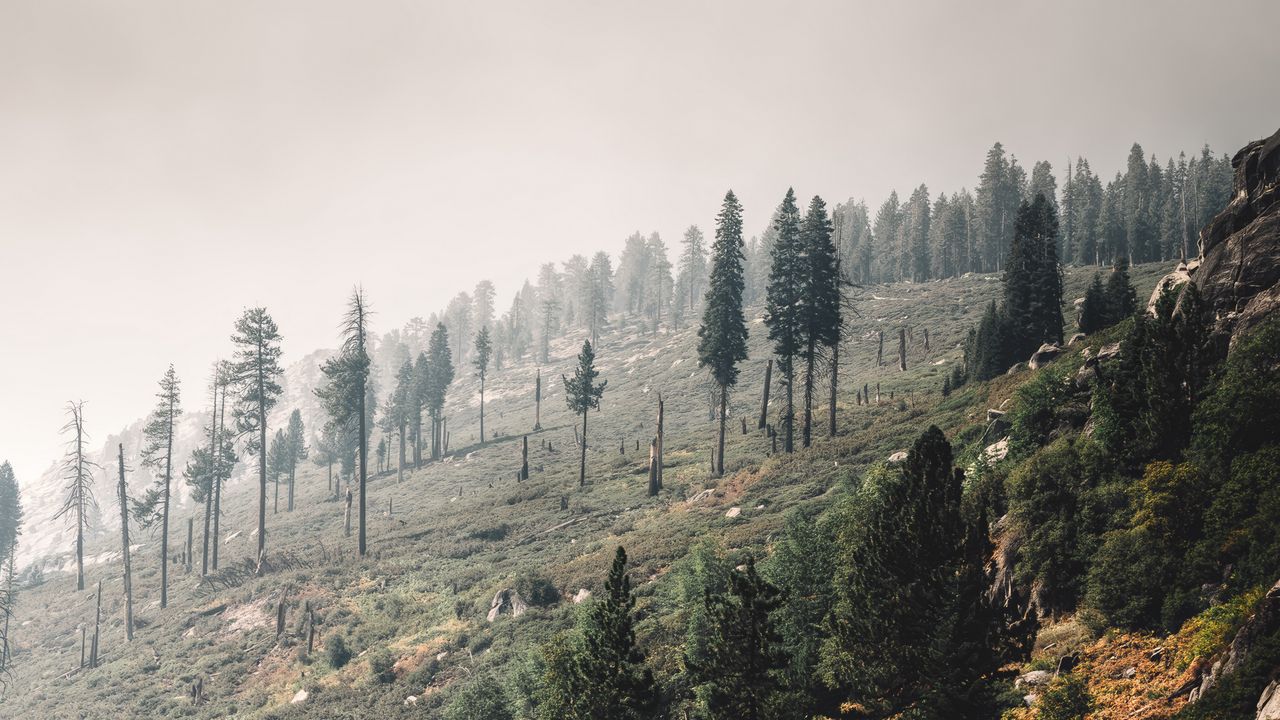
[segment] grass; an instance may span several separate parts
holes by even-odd
[[[581,338],[577,334],[553,344],[551,362],[544,364],[543,431],[532,434],[534,365],[527,361],[490,373],[485,420],[494,437],[478,443],[478,383],[467,372],[452,388],[448,410],[454,453],[449,459],[407,472],[402,483],[389,471],[369,480],[368,557],[355,558],[354,539],[343,536],[343,504],[329,499],[323,467],[305,466],[297,480],[297,511],[268,516],[268,552],[295,558],[295,566],[231,584],[226,568],[253,555],[257,483],[243,475],[226,490],[224,537],[240,532],[220,549],[227,588],[172,569],[169,608],[159,609],[155,541],[149,537],[134,555],[136,612],[142,623],[132,644],[124,643],[122,582],[116,560],[88,567],[88,584],[103,580],[102,665],[79,672],[80,626],[92,623],[93,593],[75,591],[73,575],[49,571],[45,583],[21,593],[14,622],[15,668],[0,711],[6,717],[72,718],[104,715],[176,718],[433,717],[470,678],[489,671],[509,682],[531,649],[573,622],[578,589],[598,592],[616,544],[627,546],[638,596],[638,637],[660,667],[672,664],[679,631],[669,622],[675,593],[662,591],[670,570],[701,537],[714,537],[733,557],[747,550],[763,552],[791,508],[825,506],[841,488],[936,424],[958,443],[958,457],[974,458],[982,444],[987,408],[1001,406],[1032,373],[1026,370],[941,397],[942,378],[961,357],[960,344],[1000,285],[996,276],[970,276],[939,282],[878,286],[855,291],[850,343],[842,350],[837,438],[826,438],[823,404],[814,448],[791,455],[772,455],[768,439],[755,428],[767,347],[757,311],[751,322],[751,354],[731,403],[724,478],[711,478],[707,464],[716,426],[709,418],[710,387],[694,356],[695,334],[687,328],[650,335],[621,320],[603,338],[597,354],[601,377],[609,381],[602,408],[591,416],[587,485],[578,488],[573,425],[556,373],[568,371]],[[558,591],[560,602],[490,623],[485,618],[495,593],[535,572]],[[667,400],[665,488],[657,498],[646,498],[647,442],[653,430],[658,392]],[[1132,270],[1142,298],[1168,266],[1147,265]],[[896,328],[912,327],[907,372],[896,367]],[[318,646],[307,655],[302,608],[307,603],[316,610]],[[1067,303],[1082,294],[1093,270],[1066,271]],[[531,478],[517,483],[521,436],[529,431]],[[338,637],[353,656],[336,668],[327,661],[328,648]],[[882,395],[881,405],[856,405],[853,390],[865,384]],[[283,596],[287,610],[286,633],[276,638],[274,608]],[[885,367],[875,365],[875,332],[886,334]],[[192,703],[189,688],[202,680],[205,701]],[[1078,344],[1057,365],[1078,367]],[[105,540],[89,554],[110,553],[115,548]],[[303,704],[289,703],[302,688],[310,695]],[[923,328],[929,328],[930,350],[923,349]]]

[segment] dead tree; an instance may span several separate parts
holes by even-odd
[[[528,437],[523,435],[522,446],[522,463],[519,475],[519,480],[528,480],[529,476],[528,455]]]
[[[664,417],[664,402],[662,397],[659,393],[658,402],[658,408],[656,426],[657,431],[655,440],[656,446],[656,487],[660,490],[663,486],[663,471]]]
[[[133,612],[131,574],[130,546],[129,539],[128,502],[122,444],[118,444],[119,471],[118,498],[120,506],[122,545],[123,575],[123,586],[125,597],[125,624],[127,641],[133,641]]]
[[[83,401],[68,403],[69,420],[61,430],[70,436],[67,445],[67,452],[62,464],[62,475],[67,484],[64,502],[53,518],[65,518],[75,527],[77,590],[84,591],[84,535],[93,512],[98,507],[93,494],[93,471],[97,466],[85,456],[84,445],[87,439],[83,419]]]
[[[924,351],[927,353],[930,349],[930,343],[929,332],[927,328],[923,328],[923,335]]]
[[[190,574],[193,564],[193,531],[194,517],[188,517],[188,528],[185,553],[185,573]]]
[[[762,399],[761,410],[758,422],[758,429],[765,429],[767,422],[769,397],[773,364],[773,359],[769,358],[766,365],[762,395]]]
[[[881,392],[880,383],[877,381],[876,402],[877,406],[881,404]]]
[[[311,600],[305,602],[305,611],[307,622],[307,654],[309,655],[313,652],[315,629],[315,621],[314,610],[311,604]]]
[[[286,598],[283,592],[277,603],[276,622],[276,633],[277,637],[283,635],[285,627],[286,611]]]
[[[879,367],[884,365],[883,358],[883,351],[884,343],[883,330],[877,330],[877,348],[876,365]]]
[[[91,646],[90,655],[90,668],[97,668],[99,652],[100,625],[101,611],[101,580],[97,583],[95,619],[95,630]]]
[[[899,328],[899,340],[898,347],[899,365],[900,371],[905,371],[907,368],[906,357],[906,332],[905,328]]]
[[[345,502],[344,536],[350,537],[351,527],[351,520],[353,499],[353,495],[350,486],[348,485]]]
[[[829,390],[829,437],[835,437],[837,432],[836,421],[836,414],[838,379],[839,357],[839,342],[832,344],[830,385]]]
[[[657,440],[655,437],[650,444],[650,448],[648,474],[648,495],[652,497],[657,495],[659,490],[658,469],[658,461]]]
[[[747,426],[745,415],[740,417],[741,423],[741,434],[746,435],[748,431]]]
[[[537,372],[535,383],[535,423],[533,429],[536,432],[542,429],[540,421],[540,406],[542,394],[542,387],[540,373],[540,367]]]

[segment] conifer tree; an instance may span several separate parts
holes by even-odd
[[[679,285],[685,292],[685,296],[678,303],[687,303],[686,307],[689,312],[693,312],[701,299],[707,282],[708,269],[707,264],[708,258],[703,233],[696,225],[691,225],[685,232],[683,238],[683,249],[679,263]]]
[[[213,478],[212,491],[213,495],[211,552],[209,561],[211,569],[218,570],[221,505],[221,488],[229,477],[232,469],[238,460],[235,450],[235,434],[227,431],[226,420],[227,399],[233,380],[233,366],[229,361],[221,360],[215,364],[213,383],[217,398],[211,423],[213,427],[211,446],[221,451],[213,456]]]
[[[698,684],[697,693],[705,708],[707,717],[713,720],[771,720],[788,716],[788,709],[784,705],[785,671],[789,663],[773,618],[782,603],[781,592],[757,573],[753,558],[748,557],[744,571],[731,571],[728,593],[706,594],[704,600],[710,621],[709,658],[704,662],[685,660]]]
[[[727,393],[736,383],[739,372],[738,363],[747,358],[747,329],[742,307],[744,286],[742,240],[742,207],[731,190],[726,193],[717,221],[716,233],[712,248],[712,268],[704,303],[703,318],[698,334],[699,367],[707,367],[720,392],[719,404],[720,409],[716,474],[723,474],[727,402]]]
[[[537,716],[542,720],[641,720],[652,717],[656,704],[656,693],[651,672],[644,665],[644,656],[636,646],[632,615],[635,603],[626,569],[627,558],[624,548],[618,547],[601,598],[592,601],[579,623],[578,636],[564,639],[545,648],[546,669],[542,679]]]
[[[268,452],[268,469],[273,487],[273,514],[277,514],[279,510],[279,499],[280,477],[288,474],[288,467],[291,461],[289,443],[283,429],[278,429],[273,437]]]
[[[431,456],[433,460],[439,460],[443,452],[443,439],[442,435],[445,403],[448,389],[454,378],[454,369],[451,360],[448,329],[442,324],[438,324],[432,333],[428,347],[425,368],[425,380],[423,388],[425,404],[431,423]]]
[[[795,415],[794,406],[795,360],[805,346],[803,306],[807,272],[804,254],[805,250],[801,236],[801,221],[793,190],[789,188],[776,215],[775,228],[777,236],[773,246],[765,315],[769,339],[773,341],[778,366],[786,392],[783,418],[784,450],[790,452],[794,451],[794,435]]]
[[[0,464],[0,567],[2,567],[15,550],[21,530],[23,514],[19,487],[10,462],[6,461]]]
[[[484,405],[485,383],[492,351],[492,344],[487,326],[482,326],[475,339],[473,365],[480,382],[480,409],[479,413],[480,425],[480,442],[482,445],[485,441],[484,412]]]
[[[1109,315],[1106,296],[1100,274],[1095,273],[1092,280],[1085,293],[1081,307],[1078,325],[1080,331],[1087,334],[1093,333],[1107,326]]]
[[[803,447],[809,447],[811,443],[814,391],[820,354],[835,347],[839,340],[841,320],[841,295],[838,256],[832,237],[832,226],[823,200],[816,195],[812,200],[803,222],[800,236],[801,262],[798,269],[802,271],[800,301],[798,308],[800,334],[803,344],[799,355],[805,363]]]
[[[579,478],[580,486],[585,485],[585,462],[587,447],[587,425],[588,411],[599,407],[601,397],[608,382],[594,383],[599,374],[594,365],[594,351],[589,341],[585,341],[582,349],[578,356],[578,361],[573,378],[562,375],[565,391],[565,401],[571,411],[582,416],[582,434],[580,444],[580,469]]]
[[[138,505],[135,510],[143,527],[149,527],[158,521],[160,525],[161,596],[160,607],[167,607],[168,553],[168,543],[173,461],[173,445],[176,420],[181,413],[179,381],[171,364],[160,381],[160,390],[157,394],[157,404],[144,428],[143,465],[158,474],[155,485],[147,490],[146,496]]]
[[[1013,239],[1005,266],[1004,282],[1004,310],[1007,326],[1007,351],[1012,358],[1025,359],[1044,342],[1062,343],[1062,280],[1057,255],[1057,218],[1053,207],[1043,195],[1039,195],[1030,203],[1023,203],[1018,212]]]
[[[286,432],[287,446],[288,496],[287,505],[287,510],[292,512],[294,508],[294,502],[296,471],[298,462],[307,458],[308,454],[308,449],[305,442],[305,429],[300,410],[295,408],[290,415]]]
[[[591,291],[589,306],[587,311],[589,316],[588,327],[591,334],[591,340],[593,347],[599,347],[599,333],[606,322],[608,310],[612,301],[613,289],[613,273],[610,259],[607,253],[602,251],[596,253],[593,257],[589,268]]]
[[[1118,322],[1133,315],[1136,309],[1136,293],[1131,283],[1128,270],[1129,266],[1128,260],[1123,257],[1118,257],[1108,278],[1105,290],[1105,303],[1106,321],[1108,325]]]
[[[391,412],[383,419],[391,423],[398,438],[398,454],[397,477],[398,481],[403,479],[403,471],[406,460],[406,434],[410,419],[417,413],[420,417],[421,406],[416,397],[414,367],[411,360],[406,360],[397,372],[395,388],[390,396]]]
[[[99,467],[85,456],[85,444],[87,437],[84,424],[83,401],[69,402],[67,408],[68,420],[61,431],[68,435],[67,451],[62,462],[62,478],[66,481],[64,502],[53,518],[66,518],[74,526],[76,539],[77,590],[84,591],[84,535],[92,519],[91,515],[98,507],[93,491],[92,472]]]
[[[375,403],[369,402],[369,373],[371,361],[367,351],[367,343],[369,308],[361,288],[357,287],[352,292],[341,326],[342,345],[338,354],[328,359],[321,368],[328,383],[315,391],[335,425],[354,431],[355,450],[358,460],[358,477],[359,499],[358,552],[363,558],[367,548],[366,519],[366,496],[369,411]],[[443,363],[452,370],[451,359],[446,345]]]
[[[257,551],[258,572],[262,572],[262,562],[265,558],[265,537],[267,466],[267,415],[275,405],[282,390],[279,380],[283,373],[280,362],[282,352],[280,346],[281,338],[275,322],[263,307],[247,309],[236,324],[232,340],[236,348],[236,358],[230,370],[232,381],[238,395],[233,417],[238,434],[246,438],[245,451],[259,458],[259,493]]]

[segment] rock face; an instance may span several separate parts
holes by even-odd
[[[1253,142],[1241,149],[1231,161],[1235,170],[1234,196],[1229,205],[1200,232],[1201,255],[1198,267],[1188,266],[1190,277],[1201,294],[1214,320],[1214,336],[1219,341],[1230,342],[1242,332],[1257,324],[1271,312],[1280,308],[1280,131],[1268,138]]]
[[[1280,720],[1280,681],[1272,681],[1262,694],[1257,705],[1257,711],[1256,720]]]
[[[1193,702],[1202,697],[1223,678],[1237,671],[1243,664],[1259,640],[1269,635],[1280,623],[1280,580],[1278,580],[1267,593],[1254,614],[1245,623],[1237,633],[1223,656],[1215,661],[1209,670],[1201,678],[1199,687],[1192,691],[1189,699]],[[1280,711],[1280,704],[1264,694],[1263,699],[1269,704],[1275,703]],[[1259,706],[1260,710],[1265,706],[1260,699]]]

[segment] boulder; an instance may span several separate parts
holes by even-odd
[[[907,451],[899,451],[894,453],[889,456],[888,461],[890,463],[897,463],[904,462],[907,457]]]
[[[1101,347],[1093,358],[1096,362],[1100,362],[1118,357],[1120,350],[1120,343],[1116,342]]]
[[[528,605],[513,588],[505,588],[496,593],[491,603],[491,607],[487,615],[487,620],[493,623],[500,615],[507,614],[514,618],[519,617],[528,610]]]
[[[1032,356],[1028,362],[1028,367],[1034,371],[1044,366],[1062,354],[1062,348],[1056,344],[1052,343],[1044,343]]]
[[[1221,657],[1214,662],[1208,672],[1202,675],[1199,686],[1193,691],[1192,698],[1201,698],[1223,678],[1232,674],[1242,666],[1258,642],[1267,637],[1280,625],[1280,580],[1278,580],[1266,594],[1253,615],[1245,622]]]
[[[295,694],[290,701],[291,704],[299,704],[304,702],[309,698],[309,693],[304,689],[300,689]]]
[[[592,594],[590,590],[581,587],[575,594],[572,599],[573,604],[579,604],[591,597]]]
[[[726,511],[725,516],[727,518],[735,518],[741,515],[741,507],[731,507]]]
[[[1076,333],[1068,340],[1067,345],[1069,347],[1074,345],[1079,342],[1083,341],[1086,337],[1085,333]]]
[[[989,464],[993,464],[1002,460],[1008,455],[1009,448],[1007,437],[985,448],[983,454],[984,460]]]
[[[1045,670],[1032,670],[1017,677],[1014,684],[1015,689],[1032,688],[1040,687],[1048,685],[1053,678],[1053,673]]]

